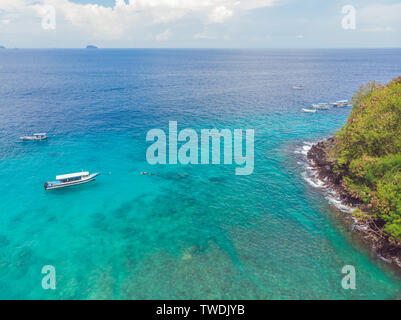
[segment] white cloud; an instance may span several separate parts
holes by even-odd
[[[207,39],[211,40],[209,39],[214,39],[218,38],[216,36],[211,34],[204,31],[196,34],[192,37],[197,40]]]
[[[304,37],[304,35],[300,34],[295,37],[298,39],[303,39]]]
[[[272,6],[280,2],[282,2],[278,0],[244,0],[240,1],[234,1],[234,5],[236,3],[238,4],[236,6],[241,9],[246,10],[254,9],[263,7]]]
[[[357,9],[356,15],[357,19],[357,30],[359,27],[361,31],[370,32],[390,32],[401,27],[401,2],[396,4],[386,5],[372,5]]]
[[[209,21],[213,23],[223,23],[224,21],[232,16],[234,12],[233,11],[228,9],[224,6],[218,6],[220,7],[216,7],[210,14],[209,17]]]
[[[2,18],[8,20],[7,14],[18,14],[20,18],[21,28],[25,21],[31,19],[37,19],[41,17],[42,8],[45,4],[55,6],[57,17],[57,28],[62,27],[67,31],[80,31],[104,40],[111,40],[120,39],[130,34],[132,30],[138,26],[142,28],[154,24],[169,23],[182,18],[190,14],[192,18],[198,19],[199,23],[222,23],[234,15],[234,11],[252,9],[274,5],[279,0],[152,0],[115,0],[114,7],[107,7],[100,4],[82,4],[66,0],[0,0],[0,8],[2,12]]]
[[[28,4],[28,1],[24,0],[1,0],[0,5],[0,9],[1,9],[5,11],[9,11],[20,10],[20,9]]]
[[[165,31],[160,34],[156,36],[156,40],[159,41],[167,41],[172,35],[172,33],[170,29],[166,29]]]
[[[377,27],[365,28],[361,28],[361,31],[366,32],[393,32],[394,30],[393,28],[389,26],[385,27],[381,27],[379,26]]]
[[[124,33],[127,20],[127,14],[133,9],[125,4],[124,1],[118,0],[113,8],[103,6],[95,4],[89,4],[83,5],[71,2],[67,0],[42,0],[41,2],[49,5],[53,5],[56,9],[57,16],[62,18],[73,26],[90,32],[94,35],[100,38],[103,37],[109,39],[119,39]],[[41,4],[34,5],[40,8]]]

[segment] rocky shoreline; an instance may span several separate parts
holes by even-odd
[[[344,204],[353,208],[357,207],[368,214],[371,208],[367,206],[347,192],[345,188],[342,184],[342,175],[334,172],[333,168],[336,163],[336,159],[332,158],[330,155],[334,147],[336,139],[333,137],[320,142],[311,147],[307,154],[307,158],[310,166],[316,171],[317,178],[325,183],[326,187],[334,190]],[[397,271],[401,271],[401,244],[393,242],[382,229],[383,224],[379,221],[374,219],[358,219],[352,215],[352,230],[358,233],[361,239],[372,251],[379,258],[383,261],[396,267]]]

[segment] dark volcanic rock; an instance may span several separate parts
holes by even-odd
[[[312,166],[316,169],[318,178],[326,183],[330,188],[335,190],[342,200],[349,205],[354,206],[358,206],[362,205],[360,200],[353,197],[347,192],[342,184],[343,174],[334,172],[334,167],[338,161],[331,156],[333,149],[335,145],[336,139],[332,137],[318,143],[312,146],[307,155],[307,157]]]
[[[349,194],[342,184],[342,174],[336,173],[333,170],[337,160],[331,156],[336,141],[333,136],[312,146],[307,155],[308,160],[317,172],[318,178],[326,183],[329,188],[335,190],[343,202],[353,207],[358,207],[363,211],[369,213],[371,206],[363,204],[359,199],[356,199]],[[353,230],[359,233],[362,239],[371,249],[375,255],[385,262],[401,268],[401,244],[391,240],[383,230],[383,226],[382,221],[372,218],[366,221],[360,220],[354,220],[353,226]]]
[[[327,180],[332,183],[337,184],[341,182],[341,176],[334,173],[333,170],[335,163],[336,165],[336,159],[329,157],[334,147],[335,143],[335,138],[330,138],[316,144],[312,146],[307,155],[308,159],[313,161],[314,166],[318,168],[318,172],[320,180]]]

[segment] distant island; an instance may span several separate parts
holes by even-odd
[[[308,158],[318,171],[319,178],[323,181],[327,181],[329,187],[337,192],[345,203],[354,208],[352,215],[354,222],[354,229],[360,232],[365,240],[373,247],[380,258],[401,268],[401,76],[386,85],[381,85],[375,82],[362,87],[353,97],[353,109],[346,123],[334,137],[318,143],[312,147],[308,153]]]
[[[86,49],[98,49],[98,47],[93,45],[88,45],[87,44]]]
[[[6,47],[0,45],[0,49],[6,49]]]

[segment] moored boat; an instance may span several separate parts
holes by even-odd
[[[330,108],[328,103],[319,103],[318,105],[318,109],[325,110],[331,109]]]
[[[312,104],[312,107],[316,109],[324,110],[328,110],[329,108],[328,104],[324,103],[320,103],[318,104]]]
[[[31,136],[24,136],[19,138],[20,140],[25,141],[38,141],[47,140],[47,133],[35,133]]]
[[[315,113],[318,111],[315,109],[309,109],[303,108],[302,111],[306,113]]]
[[[348,105],[348,100],[341,100],[331,103],[333,106],[338,107],[344,107]]]
[[[61,188],[78,185],[90,182],[90,181],[94,181],[95,179],[99,174],[100,173],[95,173],[91,174],[88,172],[78,172],[80,173],[75,173],[56,176],[56,180],[55,181],[45,182],[44,186],[45,190],[48,190]]]

